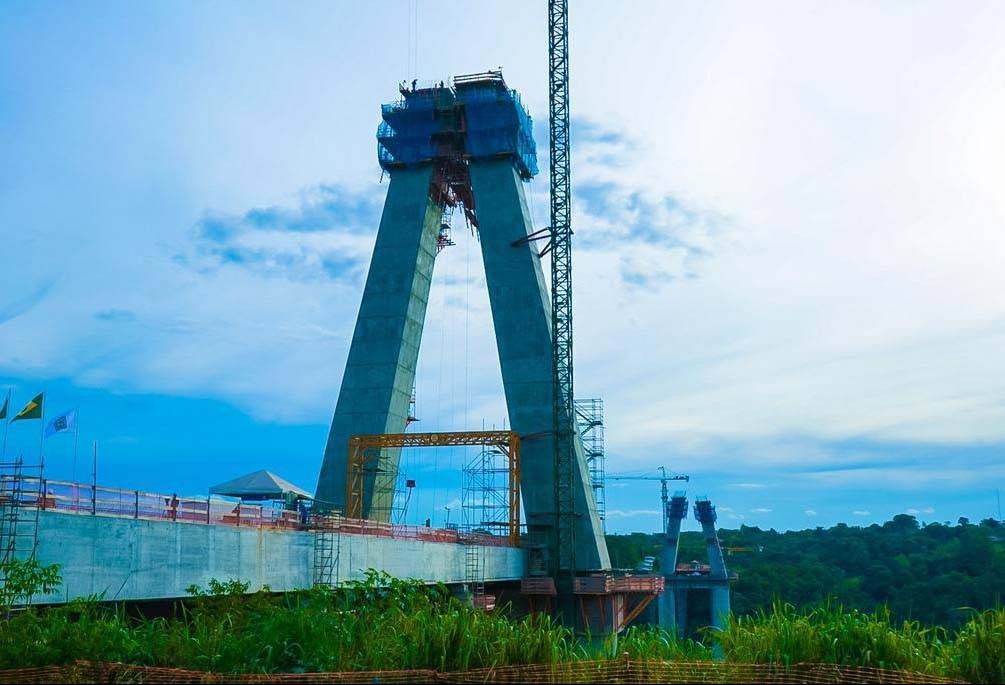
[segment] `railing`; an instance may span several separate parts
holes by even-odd
[[[446,529],[389,523],[363,519],[347,518],[339,516],[311,516],[308,527],[317,530],[323,530],[345,534],[365,535],[418,540],[433,542],[507,547],[512,545],[508,537]]]
[[[664,590],[664,578],[660,575],[614,576],[602,573],[576,577],[574,584],[574,593],[579,594],[642,593],[657,594]]]
[[[301,522],[298,512],[266,506],[244,504],[236,501],[210,497],[204,498],[179,497],[176,493],[170,495],[132,490],[124,490],[69,482],[48,480],[44,482],[43,495],[39,503],[41,509],[72,513],[152,520],[240,526],[263,527],[292,530],[299,529]]]
[[[215,497],[196,498],[103,487],[63,481],[44,480],[34,500],[22,503],[30,507],[36,504],[43,510],[75,514],[241,527],[255,527],[279,530],[328,530],[350,535],[366,535],[447,543],[492,546],[511,546],[507,537],[445,529],[393,524],[369,520],[344,518],[340,516],[312,516],[305,522],[298,512],[268,506],[252,505]]]

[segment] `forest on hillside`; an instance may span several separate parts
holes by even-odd
[[[919,524],[916,518],[903,513],[884,523],[861,528],[838,523],[835,527],[782,532],[750,526],[719,530],[728,568],[740,576],[732,589],[732,608],[737,615],[748,615],[762,609],[768,610],[776,598],[802,608],[833,601],[849,609],[871,610],[885,604],[897,620],[909,619],[932,625],[959,627],[977,610],[999,607],[1005,592],[1005,525],[991,518],[975,524],[961,518],[954,526],[938,523]],[[646,555],[658,558],[661,542],[655,534],[608,535],[612,563],[619,568],[634,568]],[[707,560],[700,532],[684,532],[681,537],[679,561]]]

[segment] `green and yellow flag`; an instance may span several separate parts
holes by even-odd
[[[40,393],[35,397],[16,415],[11,420],[11,422],[22,420],[41,419],[42,417],[44,393]]]

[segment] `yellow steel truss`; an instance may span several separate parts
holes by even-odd
[[[380,459],[381,451],[386,448],[468,446],[488,446],[498,448],[508,460],[509,468],[508,496],[509,508],[508,536],[511,543],[517,544],[519,540],[520,510],[520,435],[511,431],[467,431],[463,432],[438,432],[354,435],[349,439],[346,505],[346,517],[351,518],[363,518],[364,485],[367,468],[375,468]]]

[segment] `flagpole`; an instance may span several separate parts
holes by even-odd
[[[5,459],[6,457],[6,451],[9,427],[10,420],[4,415],[4,435],[3,440],[2,455],[0,458]],[[12,388],[9,387],[6,404],[7,412],[4,414],[9,414],[10,409],[12,402]]]
[[[42,392],[40,423],[40,473],[39,478],[41,478],[44,471],[45,462],[44,453],[45,411],[45,396]]]
[[[77,462],[79,430],[79,410],[74,408],[74,441],[73,464],[73,478],[75,481],[75,474]]]
[[[93,448],[92,473],[92,488],[91,492],[92,496],[92,515],[96,515],[96,506],[97,460],[97,441],[93,441]]]

